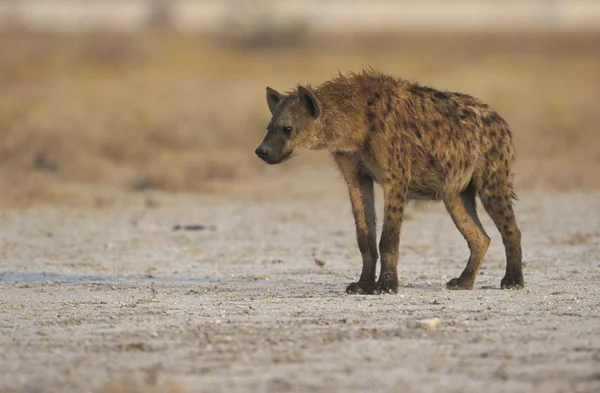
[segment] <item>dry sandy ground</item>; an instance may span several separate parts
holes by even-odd
[[[320,37],[299,35],[269,42],[276,34],[231,38],[152,32],[128,35],[97,33],[81,36],[12,31],[0,33],[0,392],[290,392],[379,391],[600,392],[600,190],[600,157],[600,83],[598,34],[487,34]],[[372,66],[437,88],[473,94],[494,106],[513,127],[518,154],[517,168],[518,216],[524,237],[526,290],[499,291],[505,263],[501,241],[487,216],[484,221],[493,242],[474,291],[445,291],[444,283],[461,272],[468,256],[467,246],[441,206],[412,206],[403,231],[400,268],[402,287],[398,296],[347,296],[345,286],[357,278],[361,265],[345,186],[321,167],[327,155],[304,156],[282,166],[268,167],[253,155],[269,117],[264,100],[264,85],[287,90],[295,81],[319,83],[337,72]],[[173,230],[174,225],[201,225],[200,230]],[[193,196],[162,192],[197,192]],[[555,189],[547,195],[536,189]]]
[[[349,207],[342,182],[333,181],[325,198],[310,190],[277,199],[156,194],[129,196],[110,207],[34,207],[24,211],[4,210],[0,216],[0,392],[119,392],[123,391],[210,392],[350,392],[375,391],[600,392],[600,192],[549,194],[532,191],[522,194],[516,210],[524,236],[526,290],[505,292],[498,288],[504,267],[502,243],[487,215],[483,221],[493,241],[474,291],[448,291],[443,284],[463,269],[469,251],[441,205],[411,208],[403,230],[400,269],[402,287],[399,295],[355,296],[344,294],[345,285],[356,279],[361,266]],[[174,225],[204,225],[201,230],[173,230]]]

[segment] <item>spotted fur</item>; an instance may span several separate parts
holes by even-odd
[[[318,86],[300,86],[284,95],[267,88],[267,97],[273,116],[269,125],[269,131],[257,152],[266,162],[277,163],[302,150],[329,150],[347,183],[356,225],[358,245],[363,258],[363,269],[358,281],[347,286],[347,293],[371,293],[398,292],[397,266],[400,231],[406,204],[411,200],[443,201],[455,224],[468,243],[471,253],[466,267],[460,276],[449,281],[447,287],[454,289],[471,289],[490,241],[477,216],[475,199],[477,195],[501,234],[506,252],[507,264],[506,273],[501,282],[501,288],[523,288],[521,236],[513,210],[514,197],[512,171],[515,157],[511,131],[505,121],[485,103],[468,95],[437,90],[372,70],[355,74],[341,75]],[[383,185],[385,203],[382,234],[377,251],[373,182]],[[381,256],[380,276],[376,282],[376,263]],[[289,130],[283,137],[283,129]]]

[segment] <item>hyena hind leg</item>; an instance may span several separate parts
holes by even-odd
[[[472,184],[460,194],[450,198],[444,201],[446,208],[453,220],[457,228],[461,233],[467,242],[470,250],[470,257],[464,270],[458,278],[454,278],[447,283],[448,289],[472,289],[477,274],[480,268],[482,261],[490,243],[490,239],[481,224],[476,211],[475,190]]]
[[[520,289],[524,287],[524,280],[522,270],[522,262],[521,233],[517,225],[512,202],[514,195],[512,189],[512,185],[508,182],[501,182],[498,184],[486,184],[486,187],[479,191],[479,196],[483,206],[494,222],[501,235],[505,249],[507,263],[505,276],[501,281],[501,289]]]

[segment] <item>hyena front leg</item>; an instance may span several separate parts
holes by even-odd
[[[350,197],[356,226],[357,240],[363,263],[361,275],[358,282],[351,283],[345,291],[349,294],[373,294],[375,287],[375,275],[377,259],[378,259],[376,237],[376,216],[374,204],[373,179],[365,175],[359,175],[348,183]]]
[[[381,258],[381,269],[380,276],[375,289],[376,293],[397,293],[398,289],[398,279],[397,268],[399,253],[399,247],[400,233],[406,201],[408,186],[408,179],[397,179],[392,183],[388,184],[384,184],[384,220],[379,247]]]
[[[358,281],[350,284],[345,291],[349,294],[372,294],[375,287],[375,273],[378,256],[376,238],[376,217],[374,201],[373,179],[361,172],[355,157],[348,155],[337,153],[334,157],[347,183],[355,221],[358,246],[361,253],[363,264],[361,275]]]

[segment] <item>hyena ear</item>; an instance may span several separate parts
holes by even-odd
[[[275,90],[267,86],[266,89],[266,94],[267,102],[270,112],[273,114],[278,105],[280,104],[284,96]]]
[[[302,86],[298,86],[298,95],[301,102],[305,105],[312,117],[316,119],[320,117],[321,113],[321,106],[318,100],[312,91]]]

